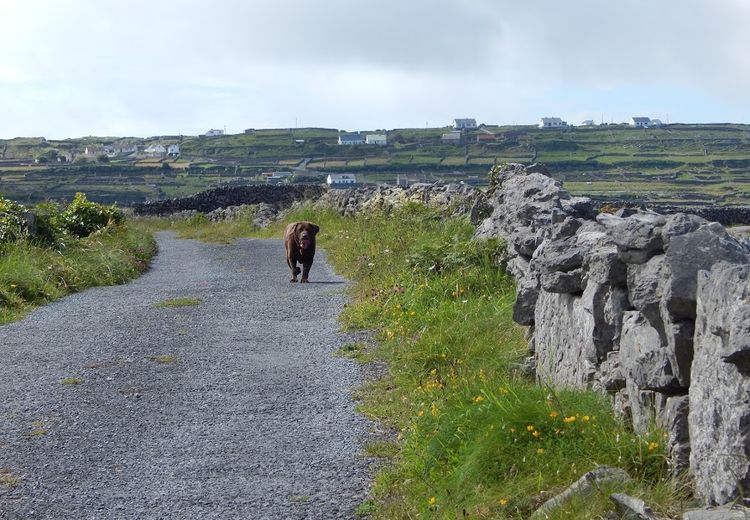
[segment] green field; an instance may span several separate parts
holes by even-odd
[[[376,130],[367,133],[387,133],[388,146],[338,146],[338,130],[317,128],[287,129],[261,129],[248,133],[213,137],[166,136],[143,139],[134,138],[92,137],[55,141],[42,138],[19,138],[0,141],[0,193],[29,204],[47,199],[66,199],[84,188],[94,201],[128,203],[145,199],[186,195],[222,184],[245,184],[265,181],[262,172],[294,171],[297,182],[309,179],[302,167],[313,173],[343,172],[356,173],[363,183],[394,182],[397,176],[420,182],[453,181],[486,184],[488,170],[493,164],[508,162],[544,162],[553,176],[565,182],[572,192],[604,199],[618,198],[690,204],[746,205],[750,191],[750,125],[672,125],[651,129],[634,129],[619,125],[544,130],[529,126],[486,126],[466,133],[460,145],[441,143],[441,135],[451,128]],[[155,143],[181,145],[180,160],[127,155],[108,158],[97,154],[97,150],[135,144],[142,148]],[[492,136],[490,141],[477,142],[479,136]]]

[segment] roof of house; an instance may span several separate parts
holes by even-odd
[[[560,123],[562,122],[562,119],[558,117],[542,117],[541,120],[542,122],[547,123],[557,122]]]
[[[340,139],[343,140],[359,140],[363,139],[363,135],[356,133],[341,133],[343,134],[339,134]]]
[[[651,121],[652,120],[648,117],[632,117],[632,120],[637,123],[647,123]]]
[[[472,125],[476,126],[476,120],[473,118],[456,118],[458,119],[454,119],[455,124],[465,124]]]

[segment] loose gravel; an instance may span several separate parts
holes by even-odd
[[[355,412],[350,392],[361,381],[356,364],[333,355],[349,339],[339,331],[337,316],[344,304],[346,281],[334,274],[320,250],[311,272],[311,284],[290,284],[280,240],[241,240],[232,246],[206,244],[162,233],[158,236],[160,251],[148,273],[127,285],[87,290],[36,310],[23,321],[0,327],[0,518],[15,519],[351,519],[369,488],[368,462],[361,453],[371,425]],[[175,298],[199,298],[199,304],[174,307],[156,305]]]

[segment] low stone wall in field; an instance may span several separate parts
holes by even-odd
[[[295,201],[316,199],[328,190],[325,185],[314,184],[295,184],[291,185],[254,185],[215,188],[187,197],[150,201],[132,204],[133,211],[137,215],[168,215],[179,212],[192,210],[204,213],[227,207],[261,203],[273,205],[280,208],[289,206]]]

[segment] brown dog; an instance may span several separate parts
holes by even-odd
[[[320,231],[320,227],[310,222],[303,221],[299,222],[290,223],[286,228],[284,236],[287,263],[291,269],[292,277],[290,282],[297,282],[297,277],[300,273],[300,268],[296,266],[298,262],[302,264],[302,275],[300,283],[308,283],[308,275],[313,262],[315,251],[315,236]]]

